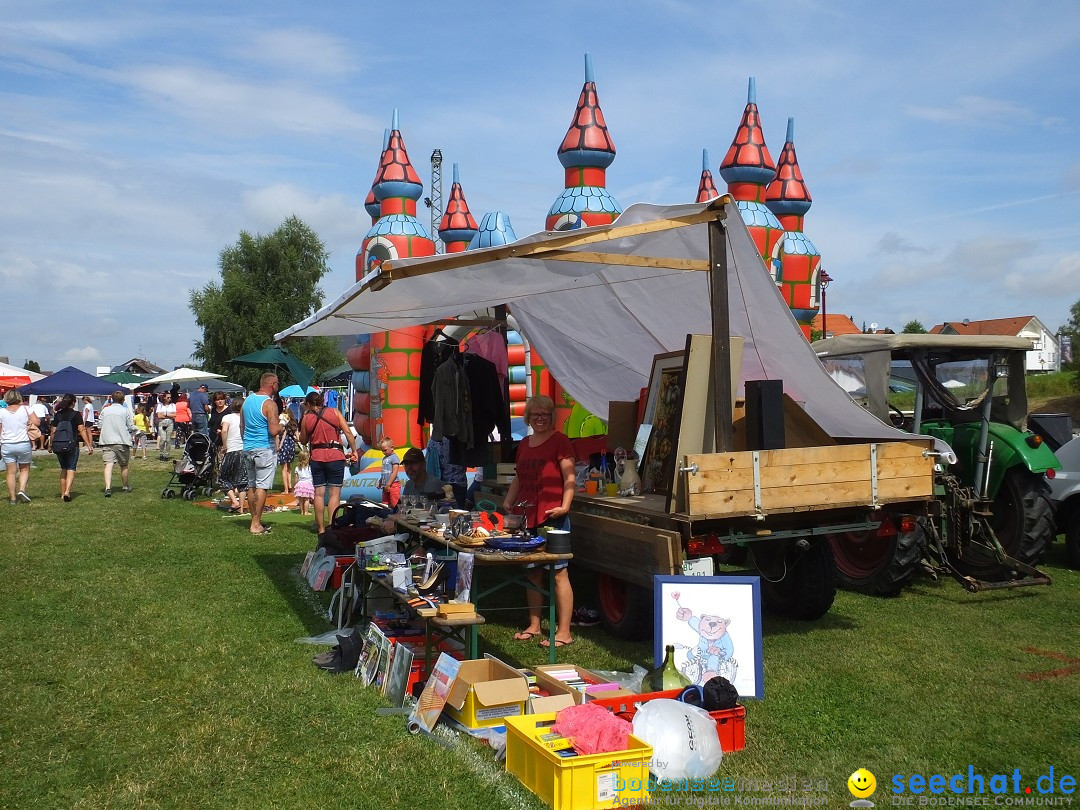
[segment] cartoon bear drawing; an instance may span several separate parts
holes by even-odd
[[[730,623],[729,619],[711,615],[694,616],[689,608],[680,607],[676,613],[676,618],[680,621],[686,621],[693,630],[697,632],[699,637],[696,649],[704,670],[699,683],[703,683],[722,673],[722,664],[734,658],[734,645],[727,631]]]

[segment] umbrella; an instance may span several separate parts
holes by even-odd
[[[279,395],[284,398],[300,398],[305,396],[310,393],[317,392],[319,389],[309,386],[305,389],[296,384],[288,386],[284,389],[279,391]]]
[[[0,375],[0,390],[5,390],[22,386],[30,383],[31,381],[28,376],[8,376]]]
[[[213,379],[223,379],[226,375],[218,374],[185,367],[181,367],[173,371],[142,381],[146,384],[163,383],[172,383],[195,382]]]
[[[276,368],[284,366],[295,380],[302,387],[307,387],[311,382],[314,376],[314,369],[305,364],[285,349],[279,346],[273,345],[255,352],[230,359],[228,362],[242,366],[260,368]]]
[[[149,379],[147,376],[134,374],[126,371],[121,371],[103,375],[102,378],[118,384],[129,384],[131,383],[140,384]]]
[[[69,393],[77,395],[108,396],[118,389],[116,383],[92,375],[70,366],[42,379],[19,388],[20,393],[25,395],[32,394],[37,395],[60,396]]]

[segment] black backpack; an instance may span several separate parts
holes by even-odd
[[[74,428],[72,422],[68,420],[61,420],[56,425],[54,434],[51,442],[51,446],[54,453],[68,453],[76,449],[77,443]]]

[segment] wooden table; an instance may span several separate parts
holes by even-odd
[[[393,522],[402,529],[418,536],[427,542],[461,553],[473,554],[475,561],[471,597],[478,614],[481,610],[482,600],[503,589],[513,585],[539,591],[548,603],[549,643],[549,662],[556,663],[555,636],[557,627],[554,595],[555,589],[555,568],[552,564],[573,559],[573,553],[553,554],[545,552],[509,553],[483,547],[462,546],[443,537],[442,533],[423,528],[412,519],[402,515],[390,515]],[[546,587],[538,587],[527,578],[527,566],[543,566],[547,573]],[[485,590],[480,590],[479,573],[481,569],[497,575],[497,581]],[[478,637],[478,626],[474,625],[468,629],[472,648],[476,649]]]

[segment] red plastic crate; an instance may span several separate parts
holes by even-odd
[[[725,754],[745,748],[745,707],[740,704],[730,709],[709,712],[710,716],[716,721],[718,738]],[[611,698],[596,698],[589,702],[611,710],[616,714],[631,722],[641,704],[658,698],[677,699],[682,689],[664,691]]]
[[[336,590],[341,587],[341,583],[343,575],[346,569],[355,562],[355,557],[351,555],[347,556],[335,556],[335,567],[332,574],[330,586],[332,590]]]

